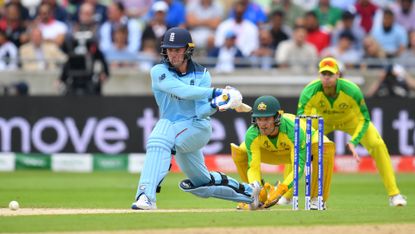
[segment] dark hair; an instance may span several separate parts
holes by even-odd
[[[342,18],[343,20],[350,19],[354,19],[355,15],[351,12],[347,10],[345,11],[343,11]]]
[[[317,14],[313,11],[309,11],[305,13],[304,16],[306,17],[311,16],[317,19],[318,19]]]
[[[118,9],[119,10],[122,12],[126,11],[125,10],[125,8],[124,4],[120,1],[114,1],[114,2]]]
[[[383,8],[383,13],[384,15],[388,15],[393,17],[394,15],[393,11],[389,8],[385,8],[384,10]]]
[[[285,14],[282,10],[278,9],[273,11],[272,11],[270,15],[270,18],[272,18],[276,16],[278,16],[282,18],[286,15]]]
[[[351,40],[349,41],[354,41],[355,39],[354,35],[349,31],[345,30],[347,31],[344,31],[340,33],[339,38],[345,38]]]

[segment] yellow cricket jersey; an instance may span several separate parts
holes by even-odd
[[[278,164],[292,164],[294,160],[294,121],[295,117],[294,115],[284,113],[280,119],[279,134],[275,137],[269,137],[265,135],[261,135],[260,131],[256,125],[251,125],[247,131],[245,137],[245,142],[248,158],[248,167],[247,176],[249,182],[257,181],[261,181],[261,161],[267,163],[264,159],[261,160],[261,151],[267,151],[272,153],[272,157],[277,157],[277,159],[272,161],[278,161]],[[304,165],[305,163],[305,124],[301,124],[300,133],[300,146],[299,169],[299,177],[303,174]],[[293,177],[293,172],[291,172],[282,183],[286,185],[290,188],[292,187]],[[313,128],[313,134],[315,132]]]
[[[297,113],[298,115],[307,114],[316,114],[322,116],[325,122],[325,126],[332,126],[333,129],[340,129],[345,125],[354,122],[355,128],[350,141],[352,144],[357,145],[360,141],[367,130],[370,122],[370,118],[368,110],[364,100],[363,94],[358,86],[352,82],[342,78],[337,79],[336,89],[337,97],[335,98],[328,97],[324,94],[322,84],[320,80],[316,80],[307,85],[302,92],[299,100]]]

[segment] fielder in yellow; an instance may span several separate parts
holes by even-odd
[[[292,170],[294,158],[294,125],[295,115],[284,113],[280,108],[280,103],[275,97],[269,96],[260,96],[255,102],[253,107],[252,124],[247,131],[245,135],[245,141],[239,146],[231,144],[232,157],[236,165],[239,175],[244,182],[257,181],[262,181],[261,168],[261,163],[276,165],[280,165],[285,164],[284,180],[275,187],[266,182],[260,194],[260,200],[265,208],[269,207],[279,202],[283,195],[286,200],[290,200],[292,195],[293,175]],[[326,137],[324,137],[323,174],[323,193],[324,209],[326,209],[326,203],[328,199],[334,163],[335,145]],[[311,209],[317,209],[317,162],[318,136],[317,132],[313,128],[312,133],[312,155],[315,156],[312,165],[313,170],[311,188]],[[301,125],[300,138],[299,178],[303,174],[305,161],[305,121]],[[238,204],[238,208],[243,209],[247,206],[243,204]]]
[[[297,114],[316,114],[324,117],[324,126],[325,134],[338,130],[348,133],[351,137],[351,141],[346,145],[358,162],[360,159],[354,147],[360,142],[366,148],[375,161],[385,187],[389,196],[389,202],[390,206],[405,206],[407,202],[404,196],[401,195],[397,185],[388,150],[383,140],[372,122],[360,88],[351,81],[341,78],[337,61],[333,58],[328,57],[320,61],[319,66],[319,79],[312,82],[305,87],[301,94],[299,101]]]

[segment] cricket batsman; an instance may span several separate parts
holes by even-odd
[[[389,197],[389,202],[390,206],[405,206],[407,202],[404,196],[401,195],[397,185],[388,150],[382,138],[371,121],[369,113],[362,93],[358,86],[351,81],[341,78],[338,63],[334,58],[328,57],[321,60],[319,64],[319,79],[313,81],[305,87],[301,94],[299,101],[297,115],[317,114],[324,118],[324,126],[325,134],[338,130],[348,133],[352,137],[347,146],[357,161],[361,161],[359,157],[354,147],[360,143],[364,146],[375,161],[380,174]]]
[[[281,110],[279,101],[274,96],[262,96],[257,98],[253,106],[252,123],[245,135],[245,141],[239,146],[231,144],[232,157],[236,165],[239,175],[244,182],[257,181],[262,181],[261,168],[261,163],[276,165],[280,165],[285,164],[284,180],[275,186],[265,183],[260,195],[260,200],[265,208],[275,205],[284,196],[285,200],[290,200],[292,195],[293,175],[292,171],[294,158],[294,125],[295,115],[286,113]],[[323,209],[326,209],[326,203],[329,196],[330,186],[334,164],[333,164],[335,149],[335,144],[324,135],[323,176]],[[318,186],[317,179],[318,132],[312,128],[312,166],[314,169],[312,174],[311,193],[312,200],[310,205],[310,209],[317,210],[318,206],[317,199]],[[301,120],[300,137],[299,179],[303,173],[306,153],[305,148],[305,128],[306,130],[305,120]],[[237,209],[247,209],[247,204],[239,203]]]

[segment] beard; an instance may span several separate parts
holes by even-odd
[[[390,33],[392,30],[392,26],[383,26],[383,29],[385,33]]]

